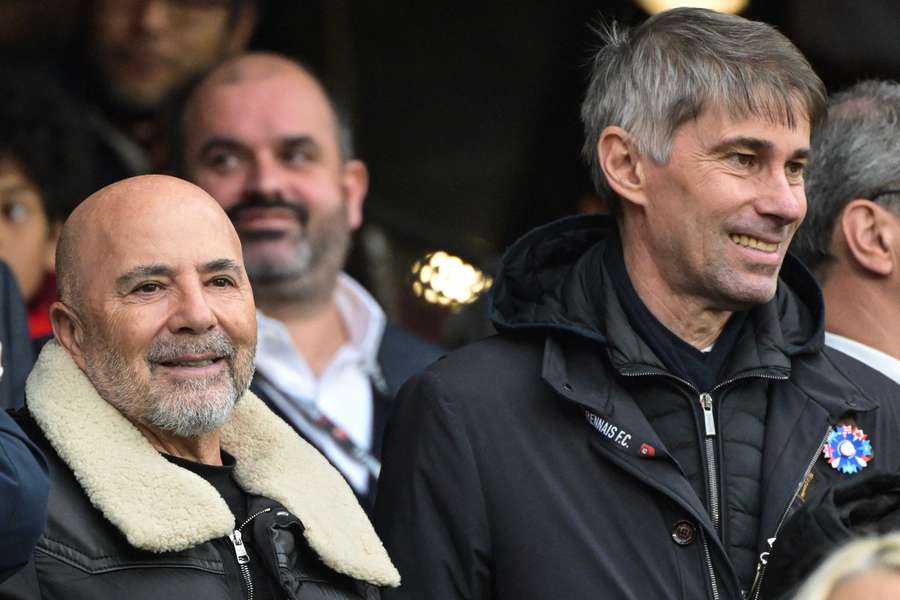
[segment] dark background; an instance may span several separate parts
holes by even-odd
[[[296,55],[312,66],[348,105],[354,118],[359,154],[369,165],[373,183],[366,204],[367,229],[376,234],[366,242],[383,251],[354,256],[350,270],[373,289],[390,315],[437,339],[444,334],[450,311],[426,306],[409,292],[409,265],[428,250],[446,249],[489,271],[504,248],[531,227],[591,205],[587,171],[580,159],[581,133],[578,112],[592,49],[598,42],[589,24],[612,20],[633,26],[648,16],[633,0],[532,0],[469,2],[462,1],[270,0],[263,5],[262,22],[252,46]],[[900,0],[752,0],[741,15],[773,24],[801,48],[832,92],[865,77],[900,79]],[[40,3],[29,0],[0,0],[0,34],[12,52],[39,55],[63,51],[78,29],[80,0]],[[24,14],[33,13],[31,22],[12,22],[4,13],[15,4]]]

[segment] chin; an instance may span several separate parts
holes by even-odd
[[[742,287],[738,289],[733,289],[726,291],[725,295],[732,306],[728,309],[734,311],[746,310],[758,305],[766,304],[774,298],[777,288],[777,281],[772,281],[774,282],[762,284],[755,282]]]

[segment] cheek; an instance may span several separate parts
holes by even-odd
[[[256,311],[252,293],[248,285],[244,290],[235,290],[230,293],[212,296],[208,298],[208,302],[216,315],[220,328],[237,344],[243,346],[250,344],[255,344],[256,336]]]
[[[135,365],[139,368],[146,368],[145,356],[164,323],[153,307],[137,307],[137,310],[114,310],[107,312],[107,318],[105,328],[105,341],[108,350],[114,351],[120,354],[128,364]]]
[[[226,210],[230,208],[239,202],[244,192],[244,177],[239,173],[227,174],[219,174],[203,168],[193,171],[191,178],[208,193]]]
[[[7,262],[15,273],[23,295],[27,298],[44,277],[46,270],[46,258],[45,245],[47,241],[47,232],[37,225],[32,227],[12,227],[0,228],[0,235],[4,236],[0,247],[0,258]]]
[[[226,36],[226,18],[208,17],[198,21],[196,25],[188,30],[187,34],[183,33],[171,36],[172,42],[180,47],[181,51],[180,56],[183,67],[198,70],[206,67],[218,56],[222,42]]]
[[[97,18],[94,30],[94,35],[95,43],[101,52],[123,45],[128,41],[128,34],[130,27],[130,19],[121,11],[104,6],[96,9],[101,16]]]
[[[234,337],[236,342],[243,346],[255,346],[257,333],[256,311],[251,295],[249,299],[243,299],[242,306],[235,310],[233,321]]]
[[[347,204],[344,200],[342,187],[330,179],[324,177],[316,179],[298,179],[295,184],[296,195],[307,200],[314,219],[319,221],[334,220],[335,215],[341,214],[342,219],[349,216]]]

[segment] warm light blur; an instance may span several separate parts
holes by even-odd
[[[413,292],[428,303],[446,306],[454,306],[472,303],[492,285],[492,279],[476,268],[457,257],[441,251],[429,254],[414,263],[411,270],[414,279],[412,285]]]
[[[637,3],[647,12],[652,15],[666,10],[683,7],[703,8],[725,13],[737,14],[748,6],[749,0],[637,0]]]

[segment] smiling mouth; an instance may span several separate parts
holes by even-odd
[[[176,359],[169,361],[164,361],[157,363],[162,366],[167,367],[176,367],[199,368],[212,365],[222,360],[222,357],[210,357],[212,358],[188,359]]]
[[[778,248],[778,243],[769,243],[750,236],[745,235],[731,234],[729,239],[739,246],[756,250],[766,253],[775,253]]]

